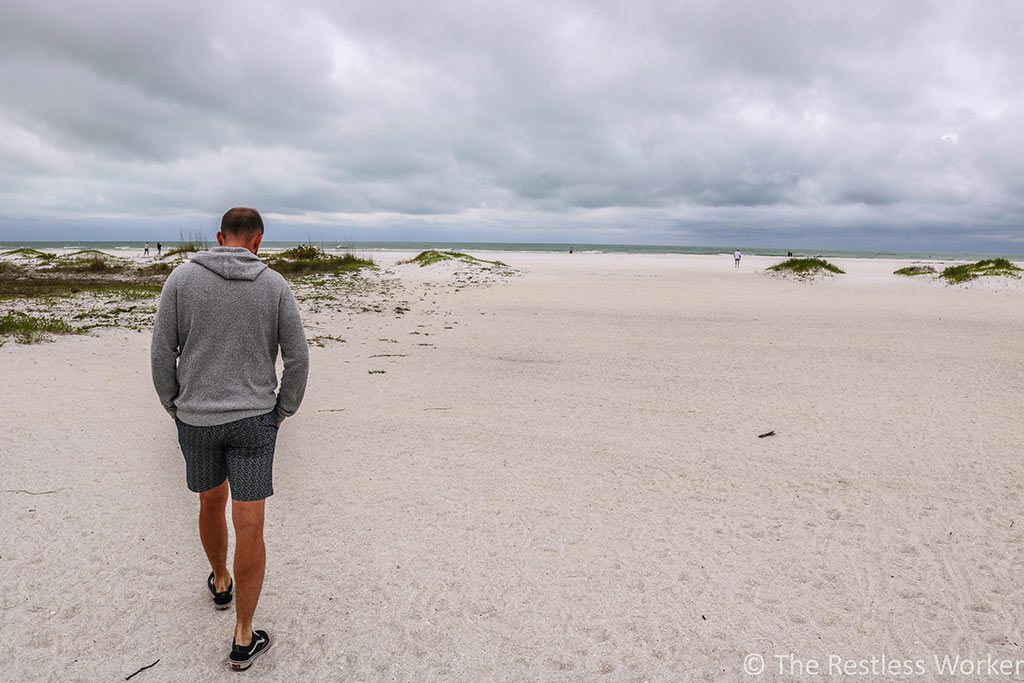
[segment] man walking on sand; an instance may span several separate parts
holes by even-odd
[[[734,251],[734,256],[735,268],[739,268],[742,255],[739,249]]]
[[[304,395],[308,370],[308,349],[297,304],[288,283],[256,257],[263,235],[263,222],[257,210],[236,207],[224,214],[217,239],[220,246],[198,254],[172,272],[164,285],[157,312],[151,350],[152,377],[160,402],[174,419],[185,464],[188,489],[199,494],[199,534],[212,570],[206,583],[216,609],[227,609],[237,589],[236,622],[228,666],[235,671],[243,670],[272,645],[266,630],[253,630],[253,619],[264,579],[265,551],[263,535],[265,499],[273,494],[272,469],[277,433],[284,419],[296,413]],[[236,539],[232,578],[227,569],[228,531],[224,515],[230,486],[231,510]],[[279,390],[275,365],[279,347],[284,367]]]

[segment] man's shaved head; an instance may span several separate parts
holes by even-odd
[[[250,237],[258,234],[262,235],[264,231],[263,221],[259,213],[254,208],[236,207],[227,211],[222,218],[221,231],[225,237],[239,238]]]

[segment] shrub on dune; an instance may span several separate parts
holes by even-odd
[[[940,276],[950,284],[958,284],[968,282],[981,277],[1004,277],[1019,278],[1024,270],[1004,258],[982,260],[974,263],[948,267],[943,270]]]
[[[914,265],[898,269],[893,273],[896,275],[906,276],[929,275],[933,275],[937,273],[936,269],[932,266],[920,265]]]
[[[328,254],[320,247],[310,244],[301,244],[284,251],[277,255],[281,258],[292,260],[312,260],[325,259],[329,258]]]
[[[422,252],[415,257],[406,261],[401,261],[402,264],[411,263],[417,263],[422,267],[446,261],[460,261],[471,264],[482,265],[486,264],[494,266],[505,267],[505,263],[498,261],[491,261],[478,258],[461,252],[436,250],[428,250]]]
[[[809,278],[820,275],[844,274],[844,271],[826,260],[818,258],[791,258],[766,269],[769,271],[780,274],[792,274],[802,278]]]
[[[294,247],[278,254],[268,256],[266,260],[267,266],[285,276],[299,276],[309,274],[333,274],[355,271],[365,267],[374,267],[374,262],[370,259],[361,258],[351,253],[339,255],[329,254],[319,247],[307,244]]]

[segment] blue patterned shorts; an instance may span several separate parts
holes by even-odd
[[[228,479],[232,498],[241,501],[261,500],[273,495],[273,462],[278,430],[276,411],[265,414],[210,427],[193,426],[176,419],[180,447],[185,458],[187,487],[194,492],[199,493],[212,489]]]

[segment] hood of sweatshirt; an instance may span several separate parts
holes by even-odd
[[[227,280],[239,280],[254,281],[268,266],[247,249],[239,247],[215,247],[207,251],[195,254],[191,260]]]

